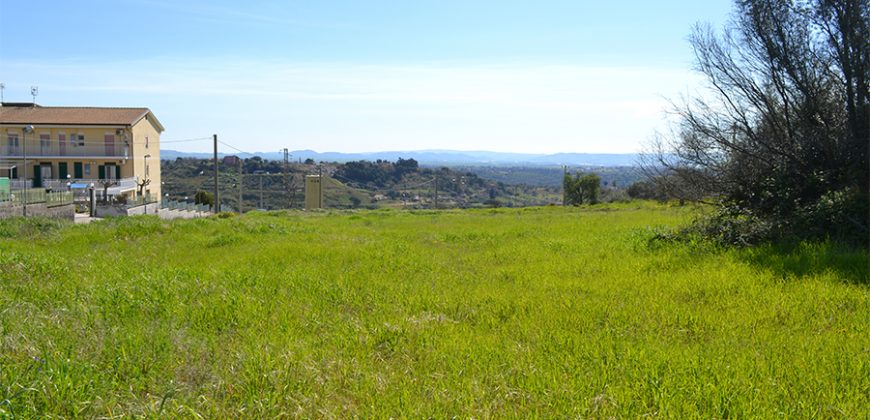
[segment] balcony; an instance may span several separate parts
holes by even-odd
[[[68,145],[62,148],[55,143],[50,146],[28,145],[26,155],[28,159],[66,159],[70,158],[109,159],[128,159],[128,147],[120,144],[76,146]],[[0,157],[7,159],[24,159],[24,151],[22,147],[5,145],[0,148]]]

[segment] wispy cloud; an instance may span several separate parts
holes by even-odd
[[[39,75],[44,82],[43,92],[53,91],[66,101],[82,103],[81,98],[111,98],[139,105],[146,100],[169,128],[178,127],[180,132],[192,132],[192,123],[208,121],[221,127],[208,127],[207,132],[224,130],[246,138],[252,146],[269,149],[277,133],[306,141],[316,141],[321,149],[364,150],[392,148],[484,148],[509,151],[634,151],[660,124],[666,96],[673,96],[696,84],[688,71],[662,68],[626,67],[599,67],[526,63],[481,64],[460,62],[405,65],[376,65],[352,63],[303,63],[222,58],[195,61],[164,59],[109,63],[96,67],[89,63],[55,63],[51,66],[25,62],[3,62],[9,74]],[[222,118],[203,118],[192,113],[201,112]]]
[[[142,6],[159,9],[172,13],[181,14],[190,19],[195,19],[207,22],[235,25],[258,24],[320,28],[329,29],[352,29],[358,26],[347,22],[329,21],[312,19],[291,18],[285,15],[288,8],[286,4],[271,2],[256,4],[250,2],[242,9],[236,4],[226,6],[210,1],[196,1],[192,0],[180,1],[152,0],[134,0]],[[226,28],[217,28],[221,31]]]

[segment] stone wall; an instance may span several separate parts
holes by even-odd
[[[150,215],[154,215],[158,214],[159,207],[159,203],[151,203],[149,204],[135,207],[127,209],[127,214],[131,216],[134,215],[141,215],[145,214]]]
[[[27,207],[27,216],[39,216],[64,219],[73,220],[75,216],[75,207],[73,204],[51,207],[47,207],[45,203],[30,203]],[[8,202],[0,203],[0,218],[17,217],[23,215],[23,206],[19,204],[15,205]]]
[[[159,209],[159,203],[150,203],[148,204],[128,208],[122,205],[106,205],[98,204],[96,208],[96,217],[102,218],[105,217],[118,217],[138,215],[148,214],[149,215],[156,215]]]

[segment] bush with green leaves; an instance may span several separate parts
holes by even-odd
[[[593,173],[578,173],[574,175],[569,174],[565,174],[563,183],[563,187],[565,192],[565,205],[597,204],[599,200],[600,188],[600,177]]]

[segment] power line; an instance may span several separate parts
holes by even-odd
[[[410,189],[417,188],[422,186],[427,185],[435,181],[433,180],[435,179],[430,179],[430,180],[423,182],[419,184],[413,185],[407,186],[409,185],[402,185],[403,189]]]
[[[267,191],[263,186],[263,177],[276,176],[280,176],[284,178],[285,185],[284,192],[293,194],[294,198],[295,198],[296,188],[290,186],[288,179],[289,175],[287,166],[289,162],[288,159],[289,150],[285,148],[283,151],[285,155],[283,173],[270,174],[256,173],[251,175],[259,178],[260,187],[258,191],[260,195],[260,208],[262,208],[264,204],[263,200],[264,198],[263,193]],[[218,143],[230,149],[243,154],[256,155],[256,153],[248,152],[221,140],[217,140]],[[240,179],[239,183],[240,191],[240,207],[242,204],[242,199],[243,197],[241,193],[242,180]],[[279,190],[273,190],[270,182],[268,193],[282,192]],[[243,168],[241,159],[239,159],[240,170],[239,174],[241,178]],[[290,199],[290,208],[292,208],[295,199]],[[288,191],[289,188],[293,191]]]
[[[252,155],[255,153],[251,153],[240,149],[223,141],[219,140],[218,141],[220,144],[230,148],[240,153],[250,154]]]
[[[332,178],[337,179],[341,181],[342,180],[347,184],[357,184],[357,185],[361,184],[361,182],[356,180],[354,180],[338,175],[334,173],[329,176]],[[357,188],[361,188],[359,187],[354,187]]]
[[[183,139],[175,140],[161,140],[160,142],[161,144],[166,143],[176,143],[189,142],[200,141],[211,140],[211,137],[204,137],[200,138]]]

